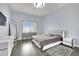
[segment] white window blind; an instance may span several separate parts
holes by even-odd
[[[23,22],[23,33],[36,32],[37,32],[37,23],[33,22]]]

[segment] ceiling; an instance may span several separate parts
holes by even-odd
[[[44,16],[50,14],[52,12],[54,12],[59,9],[67,5],[67,3],[46,3],[44,7],[42,8],[38,8],[34,7],[33,3],[14,3],[10,4],[10,7],[12,11],[16,11],[24,13],[27,13],[33,15],[40,16]]]

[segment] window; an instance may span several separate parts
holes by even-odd
[[[37,23],[33,22],[23,22],[23,33],[36,32],[37,32]]]

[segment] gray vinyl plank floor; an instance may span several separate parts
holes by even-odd
[[[12,52],[12,56],[49,56],[49,54],[47,54],[47,53],[42,51],[30,40],[23,40],[25,41],[21,41],[15,42],[15,44]]]
[[[71,55],[72,56],[79,56],[79,48],[74,48],[74,50]]]
[[[18,41],[14,43],[14,46],[11,56],[51,56],[49,54],[44,51],[40,51],[42,50],[38,48],[32,41],[27,39],[27,40]],[[71,55],[72,56],[79,56],[79,48],[75,48],[72,50],[74,50]]]

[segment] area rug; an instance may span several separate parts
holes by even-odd
[[[73,51],[74,50],[69,47],[62,45],[58,45],[56,46],[55,46],[51,48],[46,51],[49,55],[54,56],[70,56]]]

